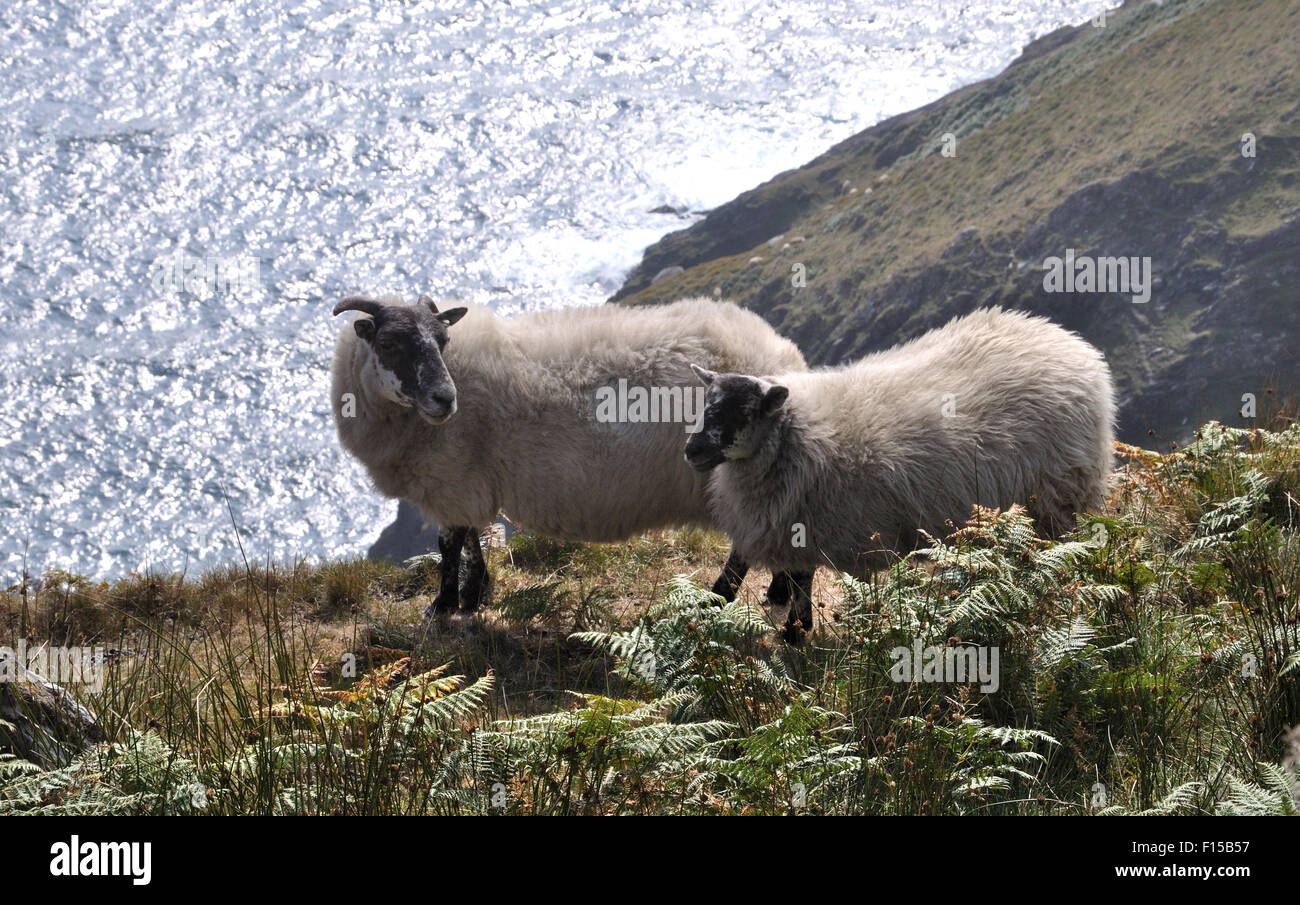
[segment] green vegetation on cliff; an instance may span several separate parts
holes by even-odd
[[[1208,423],[1191,446],[1163,456],[1129,447],[1110,504],[1061,543],[1039,540],[1022,512],[977,511],[969,525],[867,582],[818,578],[818,628],[800,648],[784,645],[775,630],[785,614],[762,609],[763,575],[752,575],[736,603],[723,607],[691,581],[711,578],[725,550],[720,538],[697,533],[652,535],[625,545],[583,546],[521,535],[490,554],[496,589],[485,609],[420,626],[438,571],[431,556],[402,567],[355,561],[313,567],[228,569],[194,578],[143,576],[97,585],[60,571],[0,593],[0,639],[37,638],[64,645],[103,645],[110,653],[100,691],[72,690],[100,717],[97,738],[80,753],[40,763],[0,753],[0,813],[411,813],[616,814],[671,813],[1072,814],[1166,812],[1296,813],[1300,708],[1300,426],[1278,433],[1236,431]],[[899,676],[897,651],[917,649],[997,651],[996,689],[948,676]]]
[[[838,363],[907,339],[976,307],[998,304],[1035,311],[1076,330],[1107,352],[1121,395],[1121,438],[1137,443],[1151,431],[1182,439],[1207,417],[1239,424],[1243,395],[1254,394],[1262,411],[1267,390],[1293,395],[1300,361],[1300,77],[1300,6],[1289,0],[1171,0],[1127,4],[1094,24],[1061,29],[1034,42],[1005,72],[916,111],[886,120],[709,213],[703,220],[652,245],[615,299],[640,304],[699,294],[728,296],[761,313],[818,364]],[[1068,249],[1090,256],[1150,257],[1155,280],[1150,302],[1134,304],[1128,294],[1047,293],[1043,287],[1043,261]]]

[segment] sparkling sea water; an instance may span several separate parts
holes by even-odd
[[[238,561],[237,535],[250,559],[338,556],[362,551],[394,513],[335,440],[327,396],[334,301],[348,293],[429,294],[486,303],[504,312],[603,302],[656,238],[888,115],[912,109],[1006,66],[1032,38],[1098,12],[1105,0],[798,0],[466,2],[75,2],[11,0],[0,11],[0,579],[57,566],[99,577]]]

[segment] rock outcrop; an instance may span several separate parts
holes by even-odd
[[[377,540],[369,547],[368,559],[401,563],[410,558],[437,550],[437,527],[426,523],[415,505],[405,500],[399,500],[397,515],[394,521],[384,528]]]
[[[16,658],[13,651],[0,648],[0,748],[47,769],[64,766],[89,745],[103,739],[97,718],[73,699],[65,689],[35,673]]]

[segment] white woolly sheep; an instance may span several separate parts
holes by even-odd
[[[1054,537],[1074,525],[1074,514],[1103,503],[1112,460],[1114,401],[1110,372],[1101,353],[1080,337],[1040,317],[994,308],[976,311],[905,344],[834,369],[761,377],[695,370],[708,389],[703,428],[688,439],[685,458],[699,471],[711,471],[709,495],[716,523],[731,536],[733,552],[744,561],[807,576],[807,583],[797,588],[787,621],[787,637],[812,627],[811,574],[819,565],[861,576],[886,564],[893,554],[914,550],[920,530],[942,537],[948,523],[963,524],[973,505],[1029,504],[1041,531]]]
[[[754,314],[727,303],[697,298],[657,307],[604,306],[547,311],[505,319],[486,308],[471,306],[440,312],[430,299],[411,305],[364,298],[345,298],[333,311],[363,313],[337,340],[333,368],[332,402],[340,441],[365,467],[381,494],[408,499],[440,527],[441,586],[429,612],[477,607],[487,575],[477,536],[500,512],[521,527],[565,540],[617,541],[659,526],[712,526],[704,494],[705,481],[682,461],[681,444],[689,422],[698,425],[704,396],[690,369],[694,360],[728,371],[798,371],[806,366],[797,348]],[[634,397],[637,388],[677,407],[673,411],[599,410],[619,392]],[[731,600],[748,566],[732,555],[713,589]],[[790,590],[787,576],[774,577],[769,597],[782,603]],[[469,571],[458,596],[458,571],[462,547],[469,557]]]

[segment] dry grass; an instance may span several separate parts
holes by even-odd
[[[1250,785],[1271,782],[1288,728],[1300,721],[1300,654],[1296,653],[1297,526],[1300,522],[1300,437],[1209,427],[1194,447],[1162,454],[1126,447],[1108,511],[1088,517],[1075,544],[1039,541],[1023,514],[988,514],[929,554],[858,584],[817,578],[818,627],[800,648],[779,641],[784,612],[763,610],[767,573],[750,574],[735,606],[718,609],[677,575],[708,587],[727,552],[723,537],[699,532],[656,532],[618,545],[576,545],[525,535],[487,553],[494,586],[480,611],[422,620],[439,576],[432,556],[399,566],[361,561],[216,569],[195,577],[137,575],[101,584],[56,571],[0,592],[0,645],[21,637],[58,645],[101,645],[110,652],[103,691],[80,695],[99,716],[107,742],[63,770],[32,772],[0,754],[0,811],[292,813],[482,813],[501,784],[515,813],[784,813],[792,781],[818,790],[819,810],[841,813],[1085,813],[1099,775],[1119,809],[1214,810],[1287,809],[1287,794]],[[953,640],[1002,650],[1001,689],[986,695],[968,683],[899,682],[890,676],[891,652],[915,642],[950,647]],[[649,643],[658,667],[650,678],[631,670],[629,654]],[[189,803],[196,785],[208,796],[202,809]]]

